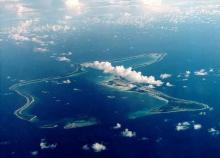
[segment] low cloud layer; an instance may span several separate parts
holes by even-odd
[[[138,72],[134,70],[133,71],[131,67],[127,68],[123,67],[125,66],[111,66],[113,65],[109,62],[105,62],[93,61],[95,62],[87,63],[82,64],[82,66],[86,67],[95,68],[93,69],[103,70],[105,74],[106,73],[112,74],[118,76],[119,76],[129,81],[139,83],[144,83],[152,85],[160,86],[164,83],[162,81],[158,80],[156,80],[154,76],[145,76],[140,72]]]

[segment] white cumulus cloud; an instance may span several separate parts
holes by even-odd
[[[214,128],[210,128],[209,130],[208,128],[208,132],[213,136],[216,136],[220,134],[220,131]]]
[[[40,143],[40,147],[42,150],[45,149],[55,149],[57,146],[57,144],[48,144],[45,139],[42,139]]]
[[[121,132],[122,136],[132,138],[130,137],[135,137],[136,136],[136,132],[134,132],[126,128],[123,132],[122,130],[122,134]]]
[[[71,82],[71,80],[67,79],[68,80],[64,80],[63,83],[66,84],[70,84]]]
[[[188,122],[181,122],[183,123],[178,123],[176,127],[177,132],[178,131],[181,131],[189,129],[190,125],[190,123]]]
[[[195,123],[195,121],[187,122],[186,120],[185,122],[181,122],[177,124],[176,129],[178,131],[182,131],[186,130],[190,128],[193,128],[194,130],[198,130],[202,128],[202,125],[198,123]]]
[[[62,57],[57,57],[57,61],[65,62],[69,62],[70,60],[70,59],[64,56],[60,56]]]
[[[17,27],[13,27],[10,29],[8,37],[13,40],[20,42],[27,41],[31,40],[30,39],[26,34],[27,34],[29,29],[33,23],[33,21],[31,20],[25,20],[27,21],[22,21]]]
[[[173,87],[174,85],[169,82],[167,82],[166,85],[168,87]]]
[[[202,125],[200,124],[194,124],[193,128],[196,130],[203,128],[202,127]]]
[[[121,128],[121,124],[120,123],[116,123],[116,125],[112,128],[115,129],[120,129]]]
[[[162,79],[166,79],[171,77],[173,75],[165,73],[163,74],[161,74],[160,77]]]
[[[190,75],[192,73],[190,72],[192,71],[187,70],[184,75],[187,79]]]
[[[106,146],[100,143],[96,143],[92,144],[92,149],[96,152],[100,152],[106,150]]]
[[[131,67],[127,68],[121,65],[122,66],[112,66],[112,64],[111,63],[106,61],[106,62],[95,61],[90,63],[85,63],[81,65],[85,67],[90,67],[95,69],[102,70],[105,72],[103,73],[107,73],[122,77],[123,78],[129,81],[139,83],[144,83],[152,85],[160,86],[164,83],[162,81],[158,80],[156,80],[154,76],[145,76],[140,72],[138,72],[134,70],[133,71]]]
[[[208,75],[208,72],[205,71],[205,69],[201,69],[199,70],[194,72],[195,75],[198,76],[204,76]]]

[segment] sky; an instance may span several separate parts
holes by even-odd
[[[97,0],[46,0],[33,1],[21,0],[0,0],[0,4],[1,8],[0,13],[1,22],[0,27],[0,44],[4,41],[9,41],[19,45],[27,43],[31,43],[35,45],[33,49],[34,52],[44,53],[49,51],[49,47],[55,45],[56,34],[62,35],[69,34],[74,34],[76,32],[85,32],[91,29],[93,26],[104,25],[140,28],[147,29],[154,27],[163,30],[169,30],[174,32],[178,31],[180,25],[185,23],[208,24],[216,24],[220,13],[220,3],[216,0],[146,0]]]

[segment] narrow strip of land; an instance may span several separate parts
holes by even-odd
[[[35,115],[33,115],[26,112],[30,106],[34,104],[35,100],[34,96],[31,96],[33,95],[27,93],[20,89],[22,87],[33,84],[55,80],[63,79],[73,77],[81,74],[87,72],[83,70],[82,69],[79,65],[77,65],[74,71],[63,76],[58,76],[45,78],[33,80],[17,83],[9,87],[9,90],[16,92],[17,94],[25,99],[25,104],[21,106],[21,107],[14,111],[14,114],[20,119],[32,122],[36,121],[39,118]]]

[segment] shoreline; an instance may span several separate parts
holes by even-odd
[[[156,90],[149,88],[143,86],[145,85],[137,84],[133,84],[136,86],[130,88],[126,86],[131,82],[124,81],[112,76],[110,79],[99,82],[97,84],[120,91],[131,93],[148,94],[149,96],[166,103],[166,105],[159,106],[151,109],[147,111],[137,111],[130,115],[128,115],[128,119],[134,119],[151,115],[161,114],[165,114],[181,112],[189,112],[200,111],[205,110],[211,108],[207,105],[199,102],[188,100],[173,97]],[[14,115],[18,118],[26,121],[33,122],[39,121],[38,116],[26,112],[35,102],[34,96],[23,91],[18,89],[24,86],[43,82],[57,80],[77,76],[87,72],[80,64],[76,66],[74,71],[63,76],[50,77],[39,79],[26,81],[14,84],[8,88],[13,91],[25,99],[24,105],[14,111]],[[113,62],[122,62],[130,60],[137,59],[144,56],[151,55],[152,60],[142,64],[138,64],[133,66],[134,69],[146,66],[162,61],[166,57],[167,53],[152,53],[150,54],[144,54],[131,57],[123,58],[120,60],[113,60]],[[53,123],[51,124],[41,125],[41,128],[54,128],[59,125]],[[199,106],[194,109],[192,108],[184,109],[183,110],[184,106],[190,105]],[[139,112],[143,114],[139,116],[134,114]],[[71,124],[74,126],[78,126],[77,124]],[[74,121],[77,122],[77,120]]]
[[[9,87],[9,90],[13,91],[25,99],[25,104],[19,108],[14,111],[14,115],[20,119],[31,122],[37,121],[36,120],[39,118],[35,115],[29,114],[25,114],[25,112],[30,106],[34,104],[35,100],[34,96],[28,94],[18,89],[21,87],[28,85],[39,83],[47,81],[57,80],[66,78],[71,77],[75,77],[73,76],[79,75],[86,72],[87,71],[83,71],[80,66],[77,66],[76,70],[72,72],[67,74],[68,75],[62,76],[51,77],[40,79],[32,80],[20,83],[17,83]]]
[[[142,116],[139,116],[141,117],[158,114],[165,114],[181,112],[190,112],[201,111],[209,109],[210,107],[206,104],[195,101],[189,100],[173,97],[156,90],[148,88],[146,89],[141,89],[141,90],[138,88],[127,90],[124,88],[119,88],[115,86],[110,85],[105,82],[106,83],[101,83],[99,84],[122,92],[134,93],[143,94],[147,94],[154,98],[164,102],[167,104],[162,106],[158,109],[153,109],[142,113],[147,113]],[[191,104],[195,105],[193,106],[198,106],[198,108],[196,107],[195,109],[191,108],[181,109],[181,106],[186,106]],[[162,111],[164,107],[175,107],[169,111]],[[180,107],[177,111],[173,109],[178,108],[178,105],[174,106],[170,105],[170,103],[174,103],[179,104],[179,108]],[[131,118],[129,115],[129,119],[133,119],[137,118],[139,117]],[[154,111],[154,110],[158,110],[159,111]],[[137,110],[136,112],[138,112]]]

